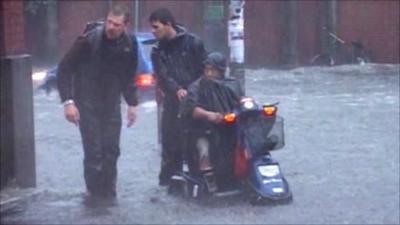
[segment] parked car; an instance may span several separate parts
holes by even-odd
[[[139,49],[138,54],[138,64],[135,79],[135,83],[139,90],[138,92],[139,98],[141,102],[149,100],[153,100],[156,99],[156,81],[153,72],[153,68],[150,57],[151,51],[153,45],[156,41],[151,33],[147,32],[139,32],[135,34],[137,39],[140,44],[138,46]]]

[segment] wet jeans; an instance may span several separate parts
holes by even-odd
[[[87,189],[91,194],[101,196],[116,196],[117,163],[117,160],[120,154],[119,144],[121,129],[121,118],[120,109],[110,113],[103,114],[103,115],[80,109],[80,122],[79,126],[83,144],[84,154],[84,176]]]

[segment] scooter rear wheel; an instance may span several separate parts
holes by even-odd
[[[310,64],[313,66],[333,66],[335,63],[335,61],[330,55],[326,54],[320,54],[315,56],[310,60]]]

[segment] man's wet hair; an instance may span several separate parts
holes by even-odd
[[[128,8],[126,6],[118,4],[114,4],[110,9],[108,14],[110,14],[114,16],[124,16],[124,22],[127,23],[130,21],[130,12]]]
[[[149,18],[149,22],[153,22],[158,21],[163,24],[166,25],[167,23],[171,23],[172,27],[173,26],[177,25],[175,19],[170,10],[169,10],[165,8],[159,8],[152,12]]]

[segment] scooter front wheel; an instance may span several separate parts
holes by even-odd
[[[253,195],[255,196],[251,196],[249,200],[250,204],[255,206],[259,206],[264,205],[267,203],[266,199],[259,195]]]
[[[265,198],[260,195],[253,195],[249,197],[249,201],[251,205],[256,206],[262,206],[272,204],[290,204],[292,201],[293,203],[293,196],[291,195],[286,198],[277,200],[273,200]]]

